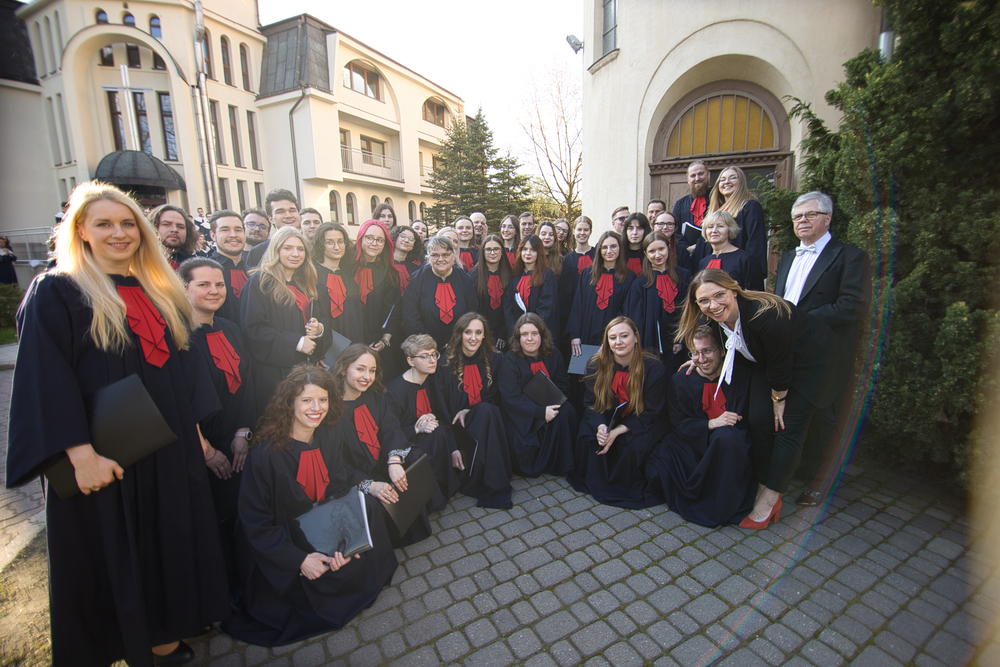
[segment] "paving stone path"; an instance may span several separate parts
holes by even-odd
[[[707,529],[684,521],[664,508],[632,511],[603,506],[573,491],[562,478],[515,479],[514,509],[506,511],[476,509],[473,499],[457,496],[445,511],[432,516],[433,537],[397,553],[401,564],[392,583],[372,606],[339,631],[273,650],[244,644],[217,631],[190,642],[198,654],[193,664],[227,667],[264,665],[315,666],[529,665],[698,666],[817,665],[956,667],[968,664],[1000,665],[1000,650],[992,623],[1000,596],[1000,578],[991,575],[995,560],[978,553],[965,508],[955,495],[923,479],[873,465],[850,465],[838,492],[824,511],[787,508],[780,523],[761,532],[734,528]],[[9,373],[0,373],[0,385],[9,389]]]

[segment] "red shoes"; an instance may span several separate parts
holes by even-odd
[[[771,510],[770,515],[762,521],[755,521],[748,515],[740,522],[739,527],[741,528],[758,530],[765,528],[771,523],[777,523],[780,519],[780,514],[782,506],[782,501],[780,497]]]

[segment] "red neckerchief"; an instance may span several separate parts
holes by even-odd
[[[709,261],[706,268],[717,269],[721,269],[721,258],[714,258]]]
[[[346,287],[341,276],[335,273],[331,273],[327,275],[326,286],[331,304],[331,317],[335,319],[339,317],[343,314],[344,306],[346,299]]]
[[[242,290],[248,279],[246,272],[240,269],[230,269],[230,282],[233,294],[237,298],[239,298]]]
[[[416,409],[417,417],[419,418],[426,414],[432,413],[432,411],[426,388],[421,388],[417,390],[416,401]]]
[[[716,388],[718,383],[707,383],[703,385],[702,398],[702,405],[704,412],[708,415],[709,419],[715,419],[722,415],[726,410],[726,399],[723,392],[720,387],[716,396]]]
[[[501,307],[504,290],[499,274],[490,274],[488,281],[487,290],[490,297],[490,306],[491,310],[496,310]]]
[[[373,284],[372,269],[369,267],[359,267],[355,272],[354,277],[359,289],[360,298],[363,305],[367,305],[367,297],[373,289]]]
[[[589,254],[585,254],[580,256],[577,264],[578,274],[582,274],[584,269],[593,265],[593,260]]]
[[[466,364],[463,370],[463,389],[469,400],[470,408],[481,402],[481,393],[483,386],[481,375],[477,364]]]
[[[656,288],[661,300],[665,312],[672,313],[675,311],[675,301],[678,291],[676,285],[668,274],[656,275]]]
[[[316,503],[324,498],[329,483],[328,470],[319,448],[310,450],[306,450],[300,453],[298,469],[296,479],[309,499]]]
[[[130,328],[140,341],[144,356],[148,363],[161,368],[171,355],[165,340],[166,325],[161,315],[145,294],[141,287],[120,285],[116,288],[126,307],[126,317]]]
[[[240,358],[222,331],[208,333],[206,337],[211,357],[216,367],[224,373],[230,394],[235,394],[241,385],[241,379],[239,367]]]
[[[300,291],[293,285],[286,285],[286,286],[292,294],[298,308],[302,313],[304,324],[308,323],[310,315],[310,299]]]
[[[596,286],[597,304],[597,308],[603,311],[608,307],[610,298],[614,293],[614,277],[613,273],[603,273],[600,277]]]
[[[179,267],[179,263],[173,259],[169,259],[168,263],[175,272]]]
[[[520,277],[516,288],[521,297],[525,307],[527,309],[531,292],[531,274]]]
[[[363,404],[354,409],[354,417],[355,429],[358,437],[361,442],[366,445],[373,458],[378,461],[381,447],[378,438],[378,433],[379,429],[367,406]]]
[[[516,251],[510,250],[505,250],[506,254],[507,254],[508,260],[512,267],[515,262],[516,256]]]
[[[468,249],[460,249],[460,258],[467,271],[471,271],[474,265],[474,263],[471,251]]]
[[[693,197],[690,208],[690,212],[692,216],[694,225],[700,228],[707,208],[707,197]]]
[[[453,321],[454,309],[457,303],[454,291],[450,283],[446,282],[437,283],[435,295],[435,303],[438,308],[441,322],[445,324],[449,324]]]
[[[629,401],[628,392],[628,385],[630,377],[629,371],[616,371],[612,384],[612,390],[622,404]]]
[[[640,257],[629,257],[627,260],[627,267],[636,275],[640,274],[642,270],[642,261]]]
[[[533,376],[538,372],[541,372],[550,377],[550,375],[545,365],[544,361],[540,360],[540,361],[530,363],[530,369]]]
[[[410,279],[410,275],[404,264],[394,263],[394,267],[399,275],[400,279],[400,285],[401,291],[405,291],[408,286]]]

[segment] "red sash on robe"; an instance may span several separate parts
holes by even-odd
[[[521,277],[517,285],[517,291],[521,297],[525,307],[527,310],[531,292],[531,275],[529,274]]]
[[[354,419],[356,432],[360,441],[367,446],[369,451],[375,460],[379,459],[381,446],[377,436],[379,429],[366,405],[362,404],[354,409]]]
[[[173,259],[169,259],[168,263],[175,272],[179,267],[179,263]]]
[[[408,286],[410,279],[410,275],[406,267],[402,264],[394,263],[394,267],[399,275],[400,279],[400,285],[401,291],[405,291]]]
[[[616,371],[615,375],[612,382],[612,390],[621,403],[629,402],[628,391],[628,385],[630,377],[629,371]]]
[[[717,269],[721,269],[721,258],[716,258],[710,260],[705,268]]]
[[[582,274],[584,269],[593,265],[593,260],[589,255],[585,254],[580,256],[577,266],[578,274]]]
[[[502,304],[502,298],[504,290],[499,274],[490,274],[488,281],[487,290],[490,297],[490,307],[492,310],[496,310],[500,308]]]
[[[363,305],[367,305],[367,297],[373,289],[373,280],[371,267],[359,267],[355,272],[354,277],[359,289],[360,298]]]
[[[693,197],[690,209],[694,225],[700,228],[707,208],[707,197]]]
[[[702,398],[702,405],[704,412],[708,415],[709,419],[715,419],[722,415],[726,410],[726,398],[720,387],[716,396],[716,388],[718,383],[707,383],[703,385]]]
[[[246,272],[244,270],[236,269],[230,269],[230,282],[233,294],[236,298],[240,298],[241,292],[248,279]]]
[[[346,287],[340,274],[331,273],[327,276],[326,285],[331,304],[331,316],[335,319],[339,317],[343,314],[344,304],[346,300]]]
[[[296,480],[303,489],[308,498],[314,502],[318,502],[324,499],[329,482],[328,470],[319,448],[300,452],[299,463]]]
[[[474,364],[467,364],[463,370],[463,389],[469,400],[470,407],[481,403],[481,393],[483,386],[481,375],[478,366]]]
[[[468,249],[460,249],[460,258],[467,271],[471,271],[474,266],[474,263],[471,251]]]
[[[417,390],[416,401],[416,410],[417,418],[419,418],[426,414],[432,413],[432,411],[426,388],[421,388]]]
[[[240,358],[222,331],[208,333],[206,337],[211,357],[216,367],[224,373],[230,394],[235,394],[241,385],[241,378],[239,368]]]
[[[505,250],[506,253],[508,258],[509,263],[513,266],[515,262],[516,256],[516,251],[510,250]]]
[[[642,261],[640,257],[629,257],[627,260],[627,267],[636,275],[640,274],[642,270]]]
[[[596,286],[597,304],[598,309],[603,311],[608,307],[610,299],[614,292],[614,275],[611,273],[603,273],[600,277]]]
[[[435,299],[435,303],[439,310],[440,321],[445,324],[449,324],[453,321],[454,309],[457,303],[454,291],[450,283],[443,282],[436,285]]]
[[[310,316],[311,303],[309,298],[300,291],[293,285],[286,285],[286,286],[292,294],[295,300],[297,308],[302,312],[304,324],[308,323]]]
[[[126,317],[129,327],[140,340],[144,356],[147,362],[157,367],[162,367],[171,354],[165,340],[166,324],[161,315],[145,294],[141,287],[120,285],[116,288],[126,307]]]
[[[536,374],[539,371],[550,377],[550,375],[543,361],[539,361],[530,363],[530,368],[532,375]]]
[[[656,277],[656,288],[661,300],[665,312],[674,313],[676,305],[675,301],[678,291],[676,285],[667,273]]]

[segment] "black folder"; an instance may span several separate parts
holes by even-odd
[[[471,476],[479,444],[477,440],[471,436],[465,428],[460,422],[455,422],[452,428],[458,451],[460,452],[465,470],[465,474],[470,477]]]
[[[600,345],[581,345],[582,354],[579,356],[571,356],[568,371],[569,374],[582,375],[586,374],[586,366],[589,361],[600,349]]]
[[[371,549],[373,545],[366,514],[364,496],[356,486],[340,497],[327,499],[316,504],[312,509],[293,520],[304,538],[305,544],[293,530],[293,542],[303,550],[321,553],[331,557],[338,552],[346,559]]]
[[[693,245],[697,244],[697,241],[702,238],[702,230],[698,227],[688,222],[683,222],[681,233],[685,240],[689,245]]]
[[[613,429],[622,423],[625,417],[625,413],[628,408],[629,402],[625,401],[616,407],[611,419],[611,422],[608,426],[609,430]]]
[[[138,376],[133,374],[95,392],[84,399],[92,446],[97,453],[116,462],[125,468],[177,440],[177,436],[167,424]],[[63,454],[44,471],[50,486],[63,501],[80,491],[75,479],[75,469],[67,456]]]
[[[328,369],[332,368],[337,359],[344,350],[353,343],[335,330],[331,330],[332,338],[331,344],[324,357],[323,361],[326,365]]]
[[[406,533],[415,519],[419,516],[430,500],[439,490],[429,459],[426,454],[422,454],[416,462],[406,469],[407,491],[398,492],[398,499],[396,503],[381,502],[401,535]]]
[[[544,372],[539,371],[528,381],[522,392],[538,406],[545,407],[552,405],[562,405],[567,399]],[[533,421],[531,427],[531,433],[538,431],[545,423],[545,419],[536,417]]]

